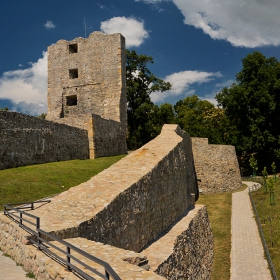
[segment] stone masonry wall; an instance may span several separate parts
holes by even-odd
[[[31,245],[30,239],[30,235],[12,220],[8,218],[2,213],[0,213],[0,246],[1,250],[10,256],[28,272],[32,272],[37,280],[78,280],[82,278],[67,270],[63,266],[35,247]],[[140,279],[147,280],[151,279],[162,280],[166,278],[164,278],[152,272],[126,262],[125,259],[144,258],[143,254],[139,254],[131,251],[124,250],[92,241],[87,240],[80,238],[75,238],[77,239],[66,240],[71,244],[100,259],[108,263],[121,278],[121,279],[134,280]],[[96,269],[99,273],[104,273],[104,268],[89,260],[78,255],[75,256],[91,267]],[[90,274],[90,276],[97,280],[104,279],[92,273],[87,270],[84,271]],[[56,242],[51,242],[63,250],[65,250],[65,246]],[[59,251],[55,251],[61,258],[66,258]],[[78,266],[80,269],[84,270],[83,266]],[[49,249],[53,251],[51,246]]]
[[[76,38],[70,41],[60,40],[55,44],[48,47],[48,110],[47,119],[53,121],[70,125],[74,123],[76,127],[88,129],[90,152],[90,158],[94,158],[98,156],[107,156],[127,153],[126,140],[127,121],[126,106],[126,74],[125,51],[125,38],[120,34],[113,34],[107,35],[100,32],[93,32],[86,38]],[[83,117],[84,115],[88,121],[85,128]],[[94,126],[94,131],[92,131],[92,123]],[[104,128],[103,125],[110,125]],[[90,118],[93,116],[94,120]]]
[[[154,271],[165,278],[170,280],[183,279],[211,279],[212,266],[214,255],[214,238],[208,217],[206,207],[202,205],[196,205],[195,209],[189,212],[184,219],[185,225],[184,229],[176,238],[174,243],[172,252],[165,260],[160,263]],[[149,260],[152,253],[152,250],[157,248],[150,248],[149,252],[145,251],[141,252],[147,255]],[[165,242],[160,242],[155,246],[166,246]],[[158,251],[160,251],[159,247]]]
[[[191,194],[197,195],[198,191],[194,168],[191,151],[191,144],[190,137],[176,125],[164,125],[161,134],[156,138],[138,150],[132,153],[115,164],[84,183],[65,192],[52,199],[52,202],[34,211],[34,215],[40,216],[42,227],[61,238],[82,237],[129,250],[139,251],[184,214],[186,210],[194,204],[194,198]]]
[[[197,178],[201,180],[199,187],[203,193],[217,193],[235,190],[242,186],[242,182],[238,163],[234,146],[226,145],[208,145],[208,138],[191,138],[196,172],[197,174]]]
[[[26,115],[14,112],[10,112],[0,111],[0,138],[1,142],[0,149],[0,169],[50,162],[77,159],[84,159],[89,158],[89,148],[87,131],[73,127],[48,121],[43,120],[39,118]]]

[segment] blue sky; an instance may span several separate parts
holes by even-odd
[[[101,31],[108,34],[119,32],[125,36],[127,48],[154,57],[154,64],[150,67],[155,75],[172,83],[173,89],[167,92],[152,94],[151,98],[157,104],[168,102],[173,104],[189,95],[196,94],[201,98],[214,102],[214,95],[225,86],[232,84],[235,79],[235,74],[241,70],[241,59],[256,50],[261,52],[268,57],[274,56],[280,61],[280,19],[279,15],[280,7],[280,0],[237,0],[233,1],[215,0],[107,0],[66,0],[12,0],[10,1],[1,1],[0,8],[0,107],[8,106],[12,110],[34,115],[47,112],[47,47],[61,39],[71,40],[77,37],[83,37],[94,31]],[[86,31],[84,25],[84,17],[86,22]]]

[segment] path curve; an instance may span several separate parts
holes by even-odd
[[[232,194],[232,217],[231,221],[232,227],[232,238],[231,261],[231,280],[249,280],[254,279],[271,280],[272,278],[268,268],[268,264],[264,256],[264,251],[252,208],[248,192],[248,188],[255,189],[254,186],[255,182],[242,182],[249,186],[244,191],[238,192]]]

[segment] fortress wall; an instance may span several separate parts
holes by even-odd
[[[167,279],[211,279],[211,270],[214,254],[214,239],[207,212],[206,206],[196,204],[194,209],[190,211],[175,225],[171,228],[169,232],[143,251],[141,253],[147,256],[151,270]]]
[[[193,162],[191,152],[191,144],[190,137],[176,125],[164,125],[161,134],[156,138],[107,169],[92,178],[88,181],[63,193],[52,199],[52,202],[33,211],[34,215],[40,216],[42,228],[62,238],[81,237],[137,252],[143,248],[183,215],[194,203],[195,198],[190,193],[197,195],[198,191]]]
[[[118,194],[114,200],[110,203],[92,219],[84,222],[79,225],[79,234],[83,237],[125,249],[138,252],[155,239],[160,234],[183,215],[190,207],[194,205],[194,196],[190,196],[191,190],[195,192],[196,181],[194,174],[194,165],[187,165],[187,147],[191,144],[189,136],[176,125],[172,126],[165,125],[161,133],[158,137],[131,154],[114,165],[110,173],[106,173],[102,179],[111,182],[116,180],[122,185],[125,181],[129,183],[127,188]],[[101,180],[97,176],[94,180]],[[114,186],[118,188],[121,186]]]
[[[93,146],[93,152],[94,158],[98,157],[107,156],[111,156],[123,154],[127,154],[126,137],[126,131],[120,123],[113,120],[104,119],[97,115],[92,114],[92,120]]]
[[[196,171],[197,175],[197,178],[201,180],[199,184],[199,188],[202,189],[203,193],[217,193],[235,190],[242,186],[242,182],[238,163],[234,146],[226,145],[216,145],[208,144],[208,138],[191,138],[192,146]]]
[[[104,119],[98,115],[92,114],[79,114],[72,117],[57,119],[56,122],[87,130],[88,134],[89,149],[90,153],[90,158],[94,158],[98,157],[119,155],[127,153],[126,138],[126,131],[121,123],[113,120]]]
[[[50,162],[77,159],[84,159],[89,158],[89,151],[87,131],[73,127],[48,121],[20,113],[0,111],[0,138],[1,142],[0,149],[0,169]]]

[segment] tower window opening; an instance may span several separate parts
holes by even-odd
[[[69,51],[70,55],[72,53],[77,53],[78,51],[78,44],[70,44],[69,47]]]
[[[69,72],[69,78],[72,79],[78,78],[78,69],[70,69]]]
[[[72,95],[70,96],[66,96],[66,105],[69,106],[76,106],[77,104],[77,95]]]

